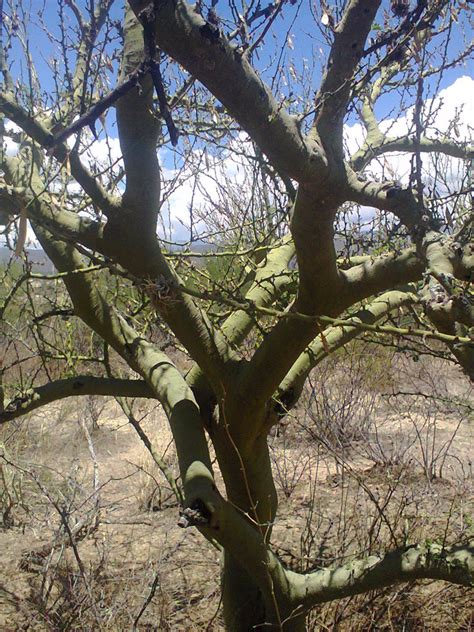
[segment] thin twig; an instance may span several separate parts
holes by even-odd
[[[252,301],[246,300],[240,301],[225,297],[215,292],[201,291],[180,285],[179,289],[183,292],[200,299],[207,300],[214,300],[248,312],[258,312],[264,315],[285,319],[297,319],[308,322],[322,323],[334,326],[349,327],[354,327],[362,330],[385,334],[403,336],[412,336],[435,339],[447,343],[456,343],[470,345],[474,345],[474,341],[471,337],[445,334],[434,330],[425,330],[408,327],[397,327],[389,325],[380,325],[364,323],[355,318],[335,318],[323,315],[310,315],[292,311],[283,311],[258,305]]]
[[[152,600],[155,594],[159,584],[160,577],[159,572],[156,572],[155,576],[148,595],[141,608],[137,616],[134,621],[132,629],[133,631],[138,630],[138,623],[141,617]]]
[[[128,78],[96,103],[83,115],[60,132],[54,135],[43,144],[47,147],[53,147],[63,142],[73,134],[78,132],[83,128],[87,126],[94,130],[94,123],[102,114],[131,89],[149,72],[149,65],[143,62],[130,74]]]
[[[178,141],[179,133],[172,118],[164,87],[158,60],[159,52],[157,49],[155,38],[155,13],[152,4],[144,8],[138,16],[143,27],[143,31],[145,54],[145,62],[150,73],[157,95],[160,112],[166,124],[172,145],[176,146]]]

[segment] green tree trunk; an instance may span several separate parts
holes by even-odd
[[[294,632],[302,632],[306,631],[305,616],[295,616],[287,606],[278,602],[275,595],[275,603],[267,604],[263,594],[247,572],[239,565],[238,561],[225,553],[221,585],[225,626],[228,632],[273,631]]]
[[[258,587],[249,575],[231,555],[225,553],[223,570],[221,580],[222,598],[224,617],[226,628],[229,632],[246,632],[257,628],[265,623],[265,605],[263,596]]]
[[[250,448],[248,446],[237,455],[236,443],[228,440],[228,429],[215,443],[219,461],[223,475],[229,500],[243,512],[254,526],[261,531],[266,541],[269,541],[278,505],[267,441],[263,436],[256,439]],[[282,630],[290,632],[301,632],[305,630],[304,617],[293,617],[288,605],[290,596],[285,594],[285,585],[267,589],[264,594],[248,571],[242,567],[237,558],[225,552],[223,562],[223,571],[221,576],[224,617],[226,628],[230,632],[247,632],[253,630]]]

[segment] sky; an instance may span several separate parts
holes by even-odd
[[[329,32],[321,23],[321,3],[315,0],[299,0],[295,2],[287,2],[273,24],[265,39],[265,44],[259,48],[253,59],[253,63],[268,83],[275,87],[274,73],[277,61],[291,65],[299,76],[304,72],[304,67],[310,67],[305,74],[306,80],[310,74],[314,89],[318,85],[328,49],[325,38]],[[60,24],[75,27],[76,22],[65,0],[11,0],[19,4],[20,17],[28,22],[29,45],[42,85],[46,92],[54,87],[48,64],[51,58],[55,58],[61,63],[62,52],[54,39],[61,40]],[[441,78],[440,88],[446,87],[456,78],[465,74],[472,75],[474,71],[472,62],[468,65],[452,69]],[[384,25],[384,21],[389,14],[390,0],[383,0],[369,37],[369,43]],[[218,0],[216,8],[221,19],[224,32],[228,32],[231,26],[226,20],[231,17],[230,4],[227,0]],[[465,42],[458,36],[452,38],[447,52],[449,57],[463,49]],[[124,0],[115,0],[109,13],[113,19],[122,20]],[[10,59],[14,64],[14,73],[18,74],[20,67],[18,61],[22,57],[19,47],[15,45]],[[472,41],[473,33],[471,28],[459,13],[459,24],[467,33],[467,37]],[[385,115],[390,111],[390,101],[381,100],[378,114]],[[280,80],[278,90],[292,92],[291,74],[287,86]],[[77,6],[82,10],[94,0],[76,0]],[[249,0],[234,0],[237,7],[244,3],[249,4]],[[325,3],[330,7],[339,3],[329,1]],[[63,6],[63,14],[58,13],[58,5]],[[20,68],[26,73],[25,63]]]
[[[270,47],[270,54],[265,47],[254,57],[254,63],[278,96],[299,92],[292,79],[304,75],[305,82],[314,89],[320,80],[323,63],[327,53],[324,27],[315,21],[320,20],[320,3],[303,0],[295,5],[286,5],[281,17],[277,18],[267,37],[270,43],[278,41],[279,47]],[[164,224],[171,225],[173,239],[186,240],[189,235],[183,224],[189,223],[189,208],[192,199],[195,210],[206,205],[205,195],[219,197],[220,182],[224,179],[236,186],[242,185],[245,177],[243,168],[239,170],[238,162],[228,151],[228,156],[218,160],[210,154],[206,159],[209,173],[203,176],[198,187],[189,174],[182,173],[183,182],[163,207]],[[445,132],[456,112],[460,112],[459,140],[472,140],[472,122],[474,118],[474,85],[472,65],[466,64],[445,73],[436,88],[439,107],[432,122],[430,134]],[[44,92],[52,91],[54,87],[48,63],[60,51],[54,37],[60,37],[57,3],[43,0],[26,0],[20,4],[25,17],[30,23],[30,51]],[[387,117],[383,125],[393,133],[403,133],[411,128],[413,112],[409,110],[402,116],[393,115],[398,109],[398,94],[394,91],[377,105],[377,114],[382,118]],[[352,153],[363,140],[363,128],[349,116],[345,129],[346,142]],[[160,148],[159,153],[164,178],[171,181],[177,174],[173,153],[169,148]],[[410,163],[406,156],[388,156],[386,161],[401,182],[406,182]],[[103,137],[93,143],[86,157],[91,163],[103,161],[110,151]],[[106,119],[112,158],[119,159],[120,150],[112,114]],[[27,73],[16,43],[11,52],[14,74]],[[225,21],[229,11],[229,3],[219,0],[216,8]],[[290,71],[285,74],[274,72],[276,62],[282,57]],[[113,17],[119,19],[122,13],[122,1],[117,0],[112,10]],[[389,3],[385,2],[376,20],[375,27],[384,20],[384,11]],[[427,82],[428,105],[434,92],[434,83]],[[454,38],[451,47],[453,52],[463,44]],[[235,139],[236,144],[246,142],[245,133]],[[375,177],[381,174],[381,167],[374,164],[373,169]],[[74,21],[65,6],[65,20]],[[8,148],[9,153],[15,152],[15,145],[10,142]],[[50,31],[53,37],[46,37],[44,26]],[[78,0],[77,5],[84,7],[86,0]]]

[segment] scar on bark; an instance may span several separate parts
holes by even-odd
[[[182,528],[186,528],[190,526],[211,527],[218,530],[218,525],[212,523],[212,513],[201,498],[196,498],[190,506],[180,511],[180,517],[177,524]]]

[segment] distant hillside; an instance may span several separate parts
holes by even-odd
[[[52,274],[55,270],[54,266],[42,249],[28,248],[26,250],[27,257],[32,266],[32,271],[38,273]],[[21,263],[20,259],[16,258],[11,250],[0,244],[0,267],[4,267],[12,258],[19,263]],[[198,253],[212,251],[217,247],[201,242],[196,242],[191,245],[191,250]],[[177,252],[186,250],[186,246],[180,246],[172,243],[168,250]],[[196,263],[202,263],[203,260],[198,257]]]
[[[42,249],[26,249],[26,254],[29,262],[31,263],[33,272],[40,272],[49,274],[55,271],[54,266]],[[10,260],[14,256],[11,250],[4,246],[0,246],[0,266],[5,266]]]

